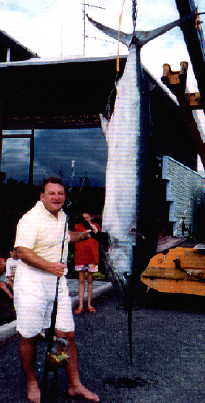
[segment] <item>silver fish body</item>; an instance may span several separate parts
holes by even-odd
[[[131,271],[132,261],[132,251],[133,235],[131,231],[136,225],[136,194],[139,183],[139,176],[137,172],[137,160],[136,156],[139,154],[140,118],[140,93],[136,86],[136,50],[134,45],[129,49],[129,54],[123,75],[117,84],[116,89],[117,93],[113,113],[109,122],[101,117],[103,131],[104,131],[108,147],[108,152],[106,172],[106,191],[102,225],[104,231],[109,233],[111,241],[111,245],[109,253],[109,259],[113,269],[119,272]]]

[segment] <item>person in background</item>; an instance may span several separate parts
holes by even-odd
[[[12,290],[10,288],[7,284],[6,279],[5,268],[6,270],[6,259],[4,258],[0,258],[0,290],[1,290],[7,294],[10,298],[13,298]]]
[[[0,259],[0,281],[4,281],[6,277],[5,273],[6,265],[6,259],[2,257]]]
[[[67,280],[65,276],[67,272],[66,266],[68,250],[68,243],[91,238],[89,232],[68,232],[66,216],[62,208],[66,198],[65,187],[62,181],[58,178],[50,177],[44,181],[41,191],[40,199],[33,208],[23,215],[17,226],[16,238],[14,246],[17,250],[19,260],[14,280],[14,302],[17,319],[17,330],[20,335],[20,353],[23,369],[26,377],[27,395],[28,400],[35,403],[41,403],[41,394],[34,368],[34,361],[36,350],[37,337],[43,329],[48,328],[51,322],[51,315],[56,293],[57,277],[60,277],[58,293],[58,302],[55,331],[57,337],[68,339],[68,353],[70,357],[67,362],[66,369],[68,383],[67,394],[70,399],[77,397],[98,403],[99,397],[84,386],[81,382],[78,368],[77,349],[75,338],[75,326],[73,318]]]
[[[79,314],[83,312],[84,308],[85,279],[87,278],[88,286],[88,312],[96,313],[96,310],[92,304],[92,289],[93,273],[98,272],[99,256],[99,242],[95,238],[91,238],[83,242],[75,243],[74,249],[74,253],[75,271],[79,273],[79,305],[74,311],[75,314]],[[96,233],[100,231],[100,227],[99,224],[95,223],[93,219],[93,215],[89,212],[84,210],[81,216],[81,221],[74,226],[74,231],[80,232],[83,231],[90,230]]]
[[[6,281],[12,288],[13,286],[14,278],[18,263],[18,261],[19,261],[17,256],[17,252],[15,248],[14,248],[10,250],[10,258],[7,259],[6,264]]]

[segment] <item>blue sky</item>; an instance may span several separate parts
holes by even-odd
[[[23,44],[44,58],[66,58],[70,56],[83,55],[84,46],[83,35],[84,24],[83,19],[83,0],[0,0],[0,27]],[[165,62],[170,64],[173,70],[178,70],[180,61],[189,59],[180,28],[175,28],[164,35],[152,41],[142,49],[142,62],[155,77],[160,79],[162,72],[162,66]],[[86,11],[90,16],[116,29],[119,27],[119,16],[123,9],[121,29],[127,32],[132,32],[132,0],[86,0]],[[148,30],[167,23],[179,18],[174,0],[137,0],[137,29]],[[85,32],[87,37],[85,43],[85,56],[91,56],[117,55],[118,50],[117,43],[98,31],[86,19],[85,24]],[[197,90],[197,86],[193,76],[191,66],[189,66],[188,77],[188,85],[191,92]],[[194,0],[200,11],[205,11],[205,0]],[[127,53],[127,47],[120,45],[120,53]],[[205,23],[201,24],[205,32]]]
[[[0,0],[0,27],[8,33],[42,57],[67,57],[73,55],[82,55],[83,51],[83,19],[82,6],[83,0]],[[162,64],[166,62],[170,63],[174,69],[178,69],[180,61],[188,58],[186,49],[180,29],[176,28],[146,45],[142,51],[142,61],[151,72],[158,77],[161,77]],[[117,29],[119,25],[119,16],[122,10],[122,6],[124,3],[122,23],[121,29],[127,32],[132,32],[132,0],[86,0],[85,4],[95,5],[102,8],[90,7],[86,6],[86,11],[94,18]],[[179,17],[174,0],[137,0],[138,10],[137,29],[143,29],[148,30],[176,19]],[[86,33],[90,38],[86,38],[86,55],[112,55],[117,53],[117,43],[100,33],[86,21]],[[202,9],[204,0],[196,0],[195,2],[199,9],[199,11],[205,11],[205,3]],[[121,45],[120,53],[126,53],[127,49]]]

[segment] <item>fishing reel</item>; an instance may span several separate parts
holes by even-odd
[[[54,337],[53,345],[51,349],[52,350],[47,353],[48,369],[51,371],[53,371],[60,367],[65,367],[70,357],[68,353],[68,343],[67,339],[58,337]]]

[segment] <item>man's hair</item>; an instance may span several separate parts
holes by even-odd
[[[44,193],[45,191],[45,186],[49,183],[57,184],[61,185],[64,189],[65,193],[66,192],[66,188],[64,183],[61,178],[55,177],[51,177],[44,179],[42,184],[41,186],[40,193]]]

